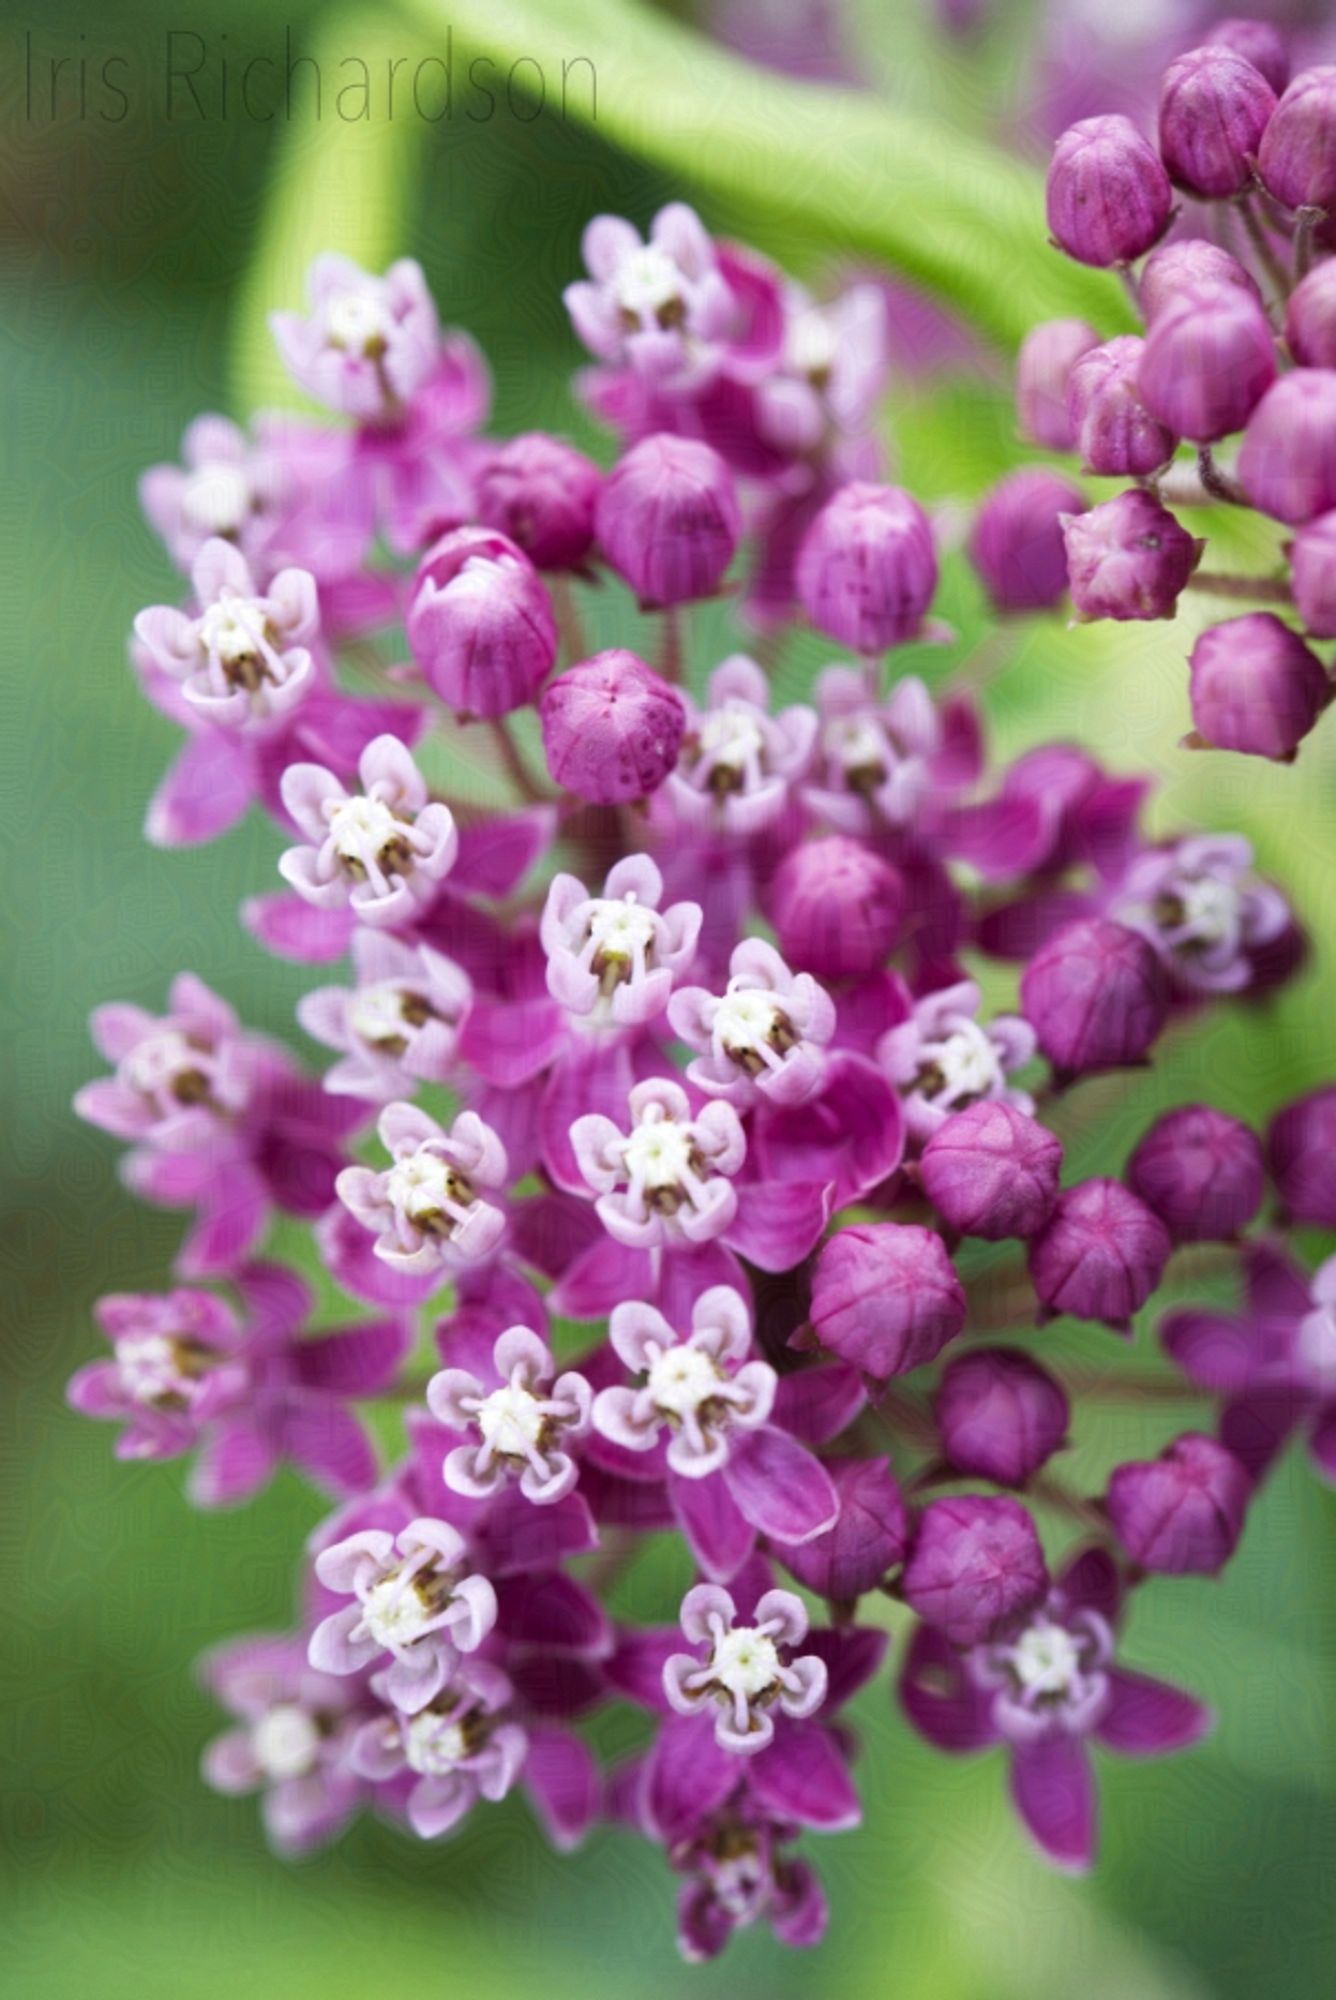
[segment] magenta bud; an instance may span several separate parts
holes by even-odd
[[[1241,1462],[1216,1439],[1200,1433],[1187,1433],[1174,1440],[1158,1460],[1120,1465],[1110,1477],[1105,1503],[1113,1529],[1131,1559],[1146,1571],[1172,1575],[1216,1575],[1237,1546],[1253,1484]]]
[[[408,644],[426,679],[444,702],[461,714],[492,719],[529,703],[555,660],[558,634],[546,589],[526,556],[510,539],[491,530],[469,525],[445,535],[426,553],[416,572],[406,619]]]
[[[884,1457],[871,1460],[828,1460],[827,1469],[840,1501],[836,1525],[805,1543],[784,1545],[781,1559],[801,1584],[816,1594],[836,1603],[847,1602],[876,1587],[903,1558],[908,1538],[906,1508],[888,1461]]]
[[[850,837],[834,835],[794,846],[776,872],[770,889],[770,913],[779,937],[781,954],[794,967],[828,978],[865,975],[884,966],[900,929],[905,907],[904,886],[896,870],[873,851]]]
[[[1126,116],[1106,115],[1079,121],[1057,139],[1047,178],[1046,205],[1049,230],[1058,245],[1077,261],[1100,268],[1131,262],[1153,247],[1168,225],[1173,201],[1169,181],[1157,154]]]
[[[1069,1401],[1061,1386],[1043,1367],[1019,1350],[1001,1347],[961,1355],[946,1366],[933,1405],[945,1457],[958,1472],[1006,1486],[1021,1486],[1064,1442],[1070,1417]]]
[[[840,1230],[823,1245],[817,1257],[812,1286],[811,1319],[821,1344],[879,1383],[931,1361],[963,1329],[967,1308],[965,1293],[940,1235],[919,1225],[883,1223],[854,1225]]]
[[[1180,436],[1198,442],[1213,442],[1242,428],[1276,377],[1275,340],[1262,305],[1236,285],[1217,285],[1186,292],[1150,324],[1136,379],[1142,402],[1153,417]]]
[[[1244,55],[1220,45],[1196,48],[1170,64],[1163,77],[1159,102],[1159,153],[1173,183],[1199,197],[1219,199],[1241,193],[1251,181],[1253,157],[1276,105],[1276,96],[1267,80]]]
[[[1163,1115],[1145,1134],[1128,1164],[1127,1181],[1135,1193],[1162,1219],[1176,1242],[1221,1241],[1232,1239],[1254,1218],[1264,1195],[1264,1174],[1261,1143],[1245,1124],[1209,1106],[1186,1106]]]
[[[1085,470],[1101,476],[1142,477],[1156,470],[1173,456],[1178,442],[1175,433],[1151,415],[1140,398],[1137,380],[1145,345],[1141,337],[1124,335],[1087,351],[1073,366],[1068,377],[1068,408],[1077,448]]]
[[[1040,466],[1013,471],[996,484],[985,497],[976,515],[968,545],[969,556],[997,611],[1027,611],[1048,608],[1060,602],[1067,589],[1067,569],[1060,519],[1081,513],[1087,504],[1079,488]]]
[[[1265,187],[1278,200],[1292,209],[1310,206],[1326,210],[1336,209],[1336,64],[1304,70],[1284,91],[1265,131],[1258,154],[1259,171]]]
[[[566,671],[548,686],[540,705],[543,740],[549,770],[556,781],[583,799],[604,804],[629,802],[654,792],[675,765],[687,717],[679,694],[629,651],[610,649]]]
[[[1260,292],[1252,275],[1228,251],[1203,238],[1190,238],[1162,244],[1150,255],[1140,273],[1138,287],[1143,316],[1148,326],[1187,294],[1200,289],[1222,286],[1236,288],[1260,303]]]
[[[923,1190],[945,1223],[954,1230],[991,1241],[1032,1236],[1043,1226],[1056,1200],[1062,1156],[1062,1144],[1052,1132],[1005,1100],[980,1101],[948,1117],[929,1138],[918,1166]]]
[[[1206,35],[1208,45],[1226,47],[1241,55],[1261,73],[1277,96],[1285,90],[1290,74],[1289,48],[1284,33],[1274,23],[1248,18],[1229,18],[1216,24]]]
[[[1081,919],[1061,928],[1032,958],[1021,980],[1021,1004],[1043,1051],[1056,1071],[1066,1076],[1137,1063],[1144,1058],[1163,1026],[1167,1008],[1167,993],[1161,962],[1142,935],[1111,920]]]
[[[593,543],[595,506],[602,478],[598,467],[582,453],[560,440],[539,431],[517,436],[495,450],[478,478],[476,501],[479,520],[509,536],[540,569],[566,569],[584,562]]]
[[[1327,1085],[1285,1107],[1272,1122],[1267,1137],[1267,1158],[1272,1178],[1285,1209],[1295,1221],[1336,1230],[1336,1104],[1336,1085]]]
[[[1322,638],[1336,637],[1336,511],[1331,511],[1298,530],[1289,547],[1292,593],[1303,624],[1310,635]]]
[[[1047,1592],[1049,1581],[1045,1561],[1032,1517],[1024,1506],[1009,1497],[964,1495],[933,1501],[922,1511],[910,1559],[902,1575],[902,1593],[910,1608],[959,1646],[968,1647],[986,1640],[998,1625],[1033,1608]]]
[[[1187,533],[1175,517],[1145,490],[1136,487],[1062,524],[1073,608],[1081,619],[1148,620],[1173,617],[1179,596],[1200,559],[1204,544]]]
[[[1320,661],[1294,632],[1270,612],[1253,612],[1210,628],[1197,639],[1190,658],[1190,694],[1193,718],[1198,734],[1210,746],[1278,760],[1288,760],[1315,724],[1328,696],[1328,681]]]
[[[819,631],[861,653],[872,654],[916,637],[936,590],[938,569],[931,527],[921,507],[902,489],[855,481],[840,488],[815,516],[799,548],[795,571],[798,599]]]
[[[1251,505],[1281,521],[1298,525],[1336,508],[1336,370],[1300,368],[1274,382],[1248,421],[1238,461],[1240,479]]]
[[[625,454],[604,480],[595,505],[597,538],[607,559],[647,606],[675,605],[713,595],[741,539],[741,514],[732,474],[719,454],[706,443],[662,432],[645,439]]]
[[[1294,361],[1305,367],[1336,370],[1336,259],[1318,263],[1297,286],[1291,294],[1286,307],[1286,338]]]
[[[1132,1317],[1157,1288],[1173,1247],[1164,1224],[1139,1197],[1113,1179],[1091,1179],[1061,1193],[1046,1227],[1032,1245],[1028,1264],[1036,1293],[1048,1316],[1062,1314],[1106,1324],[1119,1334],[1130,1334]]]
[[[1067,384],[1070,370],[1082,354],[1100,343],[1098,334],[1084,321],[1072,318],[1042,323],[1031,329],[1022,343],[1016,365],[1016,412],[1021,435],[1032,443],[1059,452],[1073,449],[1077,440],[1067,406]]]

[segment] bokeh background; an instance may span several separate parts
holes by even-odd
[[[311,248],[421,256],[446,318],[477,334],[495,368],[495,429],[550,425],[601,451],[567,394],[576,354],[559,300],[587,216],[606,207],[645,221],[662,201],[687,192],[715,226],[745,230],[803,272],[896,259],[964,313],[964,332],[905,306],[887,415],[901,478],[927,499],[968,501],[1017,458],[1006,393],[1005,342],[1064,302],[1118,324],[1117,293],[1067,276],[1044,245],[1037,177],[1011,164],[1072,115],[1146,100],[1163,53],[1190,43],[1203,6],[1142,0],[1133,8],[734,0],[674,21],[631,0],[476,1],[330,14],[290,0],[282,23],[257,0],[194,0],[188,16],[137,0],[114,13],[51,0],[4,22],[0,151],[3,724],[0,735],[4,1231],[1,1360],[4,1989],[15,1995],[147,2000],[371,2000],[411,1993],[637,1999],[722,1991],[936,2000],[1240,2000],[1330,1993],[1336,1946],[1336,1499],[1290,1463],[1258,1504],[1243,1552],[1220,1583],[1161,1583],[1137,1608],[1129,1657],[1205,1693],[1221,1715],[1217,1734],[1192,1756],[1155,1768],[1105,1762],[1103,1866],[1081,1885],[1045,1874],[1007,1816],[997,1760],[944,1763],[899,1726],[884,1681],[862,1698],[864,1828],[814,1846],[834,1906],[830,1941],[812,1958],[740,1937],[722,1966],[688,1971],[673,1950],[670,1876],[653,1850],[608,1832],[572,1863],[546,1853],[519,1799],[475,1815],[460,1839],[432,1848],[367,1822],[331,1852],[292,1868],[265,1854],[252,1806],[204,1791],[197,1756],[218,1722],[189,1662],[219,1638],[288,1621],[297,1549],[321,1504],[286,1477],[244,1514],[200,1518],[183,1504],[179,1468],[115,1466],[108,1432],[65,1413],[63,1382],[96,1349],[87,1309],[98,1292],[160,1283],[178,1224],[131,1204],[114,1177],[114,1147],[70,1115],[70,1093],[96,1068],[83,1020],[107,996],[158,1004],[172,970],[191,966],[261,1027],[287,1034],[301,973],[266,960],[235,921],[240,896],[271,880],[277,836],[255,819],[204,852],[152,853],[139,826],[174,733],[138,696],[123,651],[133,612],[172,593],[170,571],[137,514],[133,482],[201,408],[245,409],[282,392],[264,343],[263,308],[295,302]],[[1336,1066],[1336,743],[1320,731],[1294,772],[1176,753],[1195,610],[1168,627],[1067,632],[1058,618],[990,637],[975,584],[953,558],[940,604],[961,642],[904,664],[938,679],[967,659],[1000,665],[986,702],[1003,753],[1042,734],[1078,737],[1121,770],[1151,764],[1164,779],[1156,824],[1244,828],[1292,893],[1320,943],[1312,968],[1277,1004],[1186,1036],[1154,1075],[1089,1090],[1098,1158],[1115,1169],[1155,1107],[1203,1093],[1258,1119]],[[439,49],[447,24],[463,49],[591,56],[599,74],[596,122],[521,110],[434,125],[164,113],[162,40],[169,27],[206,37],[214,81],[226,50],[358,55]],[[50,116],[45,67],[27,96],[27,52],[38,59],[122,56],[133,103],[116,124],[77,104],[72,66]],[[1175,1421],[1117,1406],[1083,1438],[1071,1475],[1094,1485],[1111,1457],[1156,1448]],[[728,644],[717,616],[693,635],[697,676]],[[1073,1355],[1104,1336],[1060,1326],[1044,1338]],[[813,662],[799,651],[781,669],[791,697]]]

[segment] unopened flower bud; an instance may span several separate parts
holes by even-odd
[[[919,504],[901,489],[856,481],[839,489],[820,511],[803,540],[796,562],[797,595],[813,624],[824,634],[861,653],[872,654],[916,637],[936,590],[938,569],[931,527]]]
[[[1106,919],[1074,921],[1059,931],[1034,955],[1021,980],[1022,1009],[1036,1030],[1041,1049],[1058,1072],[1073,1074],[1137,1063],[1145,1057],[1163,1025],[1168,1003],[1160,960],[1145,939],[1127,927]]]
[[[1068,377],[1068,408],[1078,452],[1085,470],[1103,476],[1142,477],[1156,470],[1173,456],[1178,440],[1174,432],[1149,413],[1142,400],[1136,383],[1146,342],[1135,336],[1122,336],[1087,351],[1073,366]]]
[[[1330,690],[1321,663],[1294,631],[1269,612],[1253,612],[1208,629],[1197,639],[1190,660],[1190,688],[1193,718],[1199,735],[1213,747],[1281,760],[1292,757],[1301,741],[1313,729]]]
[[[1248,186],[1258,145],[1277,103],[1271,85],[1244,55],[1217,45],[1194,49],[1171,63],[1162,80],[1159,104],[1159,143],[1161,157],[1172,181],[1191,194],[1218,199],[1238,194]]]
[[[1074,610],[1081,619],[1150,620],[1173,616],[1178,598],[1200,558],[1204,544],[1187,533],[1175,517],[1145,490],[1135,487],[1080,515],[1063,520],[1064,545]]]
[[[1034,1235],[1045,1223],[1057,1196],[1063,1147],[1054,1133],[1009,1103],[1000,1100],[975,1103],[950,1116],[931,1136],[919,1161],[923,1189],[944,1222],[961,1233],[993,1241]]]
[[[1118,1333],[1130,1334],[1132,1317],[1158,1287],[1173,1246],[1163,1222],[1134,1194],[1112,1179],[1091,1179],[1061,1193],[1047,1226],[1031,1246],[1029,1266],[1038,1299],[1049,1315],[1065,1314],[1105,1324]]]
[[[1265,1183],[1261,1147],[1256,1135],[1242,1122],[1205,1105],[1185,1106],[1160,1118],[1144,1136],[1128,1164],[1127,1179],[1134,1192],[1162,1219],[1177,1242],[1221,1241],[1233,1238],[1252,1220],[1262,1201]]]
[[[1260,293],[1253,277],[1237,259],[1220,246],[1204,238],[1188,238],[1163,243],[1147,259],[1137,282],[1143,317],[1148,326],[1163,313],[1181,301],[1184,295],[1205,287],[1231,286],[1260,302]]]
[[[817,1259],[812,1287],[811,1318],[821,1343],[879,1383],[930,1361],[963,1329],[967,1310],[965,1293],[940,1235],[919,1225],[884,1223],[851,1226],[839,1231],[824,1244]]]
[[[1267,1136],[1267,1162],[1284,1207],[1296,1221],[1336,1230],[1336,1099],[1336,1086],[1328,1085],[1286,1106],[1273,1121]]]
[[[540,708],[544,749],[552,778],[578,796],[595,803],[621,803],[644,797],[658,788],[676,762],[687,717],[679,694],[631,652],[611,648],[564,672],[545,689]]]
[[[461,714],[490,718],[502,716],[530,702],[556,657],[557,633],[547,591],[526,555],[503,534],[471,526],[452,531],[435,544],[418,567],[406,620],[408,644],[429,683],[448,705]]]
[[[1087,504],[1079,489],[1061,477],[1041,467],[1025,467],[1005,477],[983,498],[968,543],[968,554],[997,611],[1030,611],[1055,606],[1065,594],[1068,576],[1060,519],[1080,514]]]
[[[1046,199],[1048,227],[1055,241],[1076,261],[1103,268],[1132,261],[1151,248],[1163,233],[1171,216],[1172,198],[1168,178],[1156,153],[1126,116],[1106,115],[1077,122],[1058,138],[1048,173]]]
[[[1226,19],[1217,23],[1207,32],[1206,41],[1209,45],[1226,47],[1241,55],[1261,73],[1277,96],[1285,90],[1290,74],[1289,48],[1284,32],[1272,22],[1243,17]]]
[[[1336,208],[1336,65],[1324,65],[1301,72],[1285,90],[1264,133],[1258,155],[1259,170],[1265,187],[1276,199],[1293,209],[1310,206],[1328,210]]]
[[[1232,1555],[1241,1531],[1253,1483],[1240,1461],[1218,1441],[1203,1434],[1187,1433],[1175,1440],[1158,1460],[1120,1465],[1111,1476],[1105,1502],[1112,1525],[1128,1555],[1145,1570],[1168,1575],[1215,1575]]]
[[[987,1639],[997,1625],[1033,1607],[1048,1589],[1047,1570],[1035,1526],[1027,1509],[1011,1498],[967,1495],[934,1501],[924,1509],[903,1579],[903,1595],[911,1608],[958,1646],[970,1646]]]
[[[1016,1349],[992,1347],[959,1356],[946,1366],[933,1405],[945,1456],[956,1471],[1007,1486],[1021,1486],[1063,1444],[1070,1417],[1068,1399],[1059,1383],[1028,1355]]]
[[[673,605],[707,597],[716,591],[741,537],[741,514],[732,475],[721,456],[704,442],[664,433],[647,438],[627,452],[604,480],[595,508],[596,535],[605,556],[645,605]]]
[[[594,511],[602,477],[597,466],[582,453],[561,440],[539,431],[517,436],[495,451],[478,478],[476,506],[479,520],[509,537],[541,569],[566,569],[582,564],[589,552],[594,536]]]
[[[873,850],[846,836],[833,835],[793,847],[777,871],[770,891],[770,913],[778,934],[781,954],[792,965],[826,979],[862,975],[883,967],[894,944],[904,913],[904,889],[898,873]]]
[[[1291,293],[1286,308],[1286,339],[1294,360],[1305,368],[1336,369],[1336,260],[1328,260],[1316,265]]]
[[[1311,636],[1323,638],[1336,637],[1336,511],[1332,511],[1307,524],[1298,531],[1289,547],[1291,585],[1295,603],[1306,630]]]
[[[1156,318],[1149,328],[1136,379],[1141,399],[1151,414],[1178,435],[1199,442],[1213,442],[1242,428],[1276,376],[1275,340],[1261,304],[1236,285],[1193,288]]]
[[[801,1584],[816,1594],[834,1602],[849,1601],[876,1587],[890,1570],[902,1560],[908,1537],[905,1505],[886,1457],[869,1460],[833,1460],[828,1468],[841,1505],[835,1525],[805,1543],[786,1545],[782,1560]]]
[[[1025,337],[1017,358],[1015,395],[1018,425],[1024,439],[1057,452],[1075,448],[1075,433],[1067,405],[1067,383],[1071,368],[1085,352],[1099,344],[1098,334],[1084,321],[1075,318],[1045,322],[1033,328]]]
[[[1291,524],[1300,524],[1336,508],[1336,370],[1300,368],[1274,382],[1249,419],[1238,461],[1239,478],[1251,505],[1272,517]]]

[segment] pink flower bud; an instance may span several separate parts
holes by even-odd
[[[1252,1220],[1262,1201],[1265,1181],[1260,1142],[1245,1124],[1209,1106],[1185,1106],[1160,1118],[1144,1136],[1128,1164],[1127,1179],[1134,1192],[1162,1219],[1177,1242],[1218,1241],[1233,1238]]]
[[[961,1355],[945,1368],[933,1405],[945,1456],[956,1471],[1004,1485],[1020,1486],[1063,1444],[1070,1417],[1069,1401],[1061,1386],[1044,1368],[1018,1349],[994,1348]]]
[[[1080,514],[1087,504],[1078,487],[1042,467],[1028,467],[1006,476],[986,495],[975,519],[968,546],[969,557],[998,611],[1025,611],[1048,608],[1060,602],[1067,588],[1067,568],[1060,517]]]
[[[1068,378],[1068,409],[1078,451],[1085,470],[1098,475],[1140,477],[1156,470],[1173,456],[1178,440],[1173,431],[1153,417],[1142,402],[1136,381],[1146,343],[1137,336],[1122,336],[1089,350],[1073,365]]]
[[[1164,232],[1170,217],[1172,198],[1168,178],[1154,150],[1125,116],[1107,115],[1079,121],[1057,140],[1048,174],[1046,198],[1048,227],[1058,245],[1077,261],[1101,268],[1129,262],[1150,249]]]
[[[1232,1555],[1242,1529],[1252,1483],[1241,1462],[1217,1440],[1203,1434],[1187,1433],[1175,1440],[1158,1460],[1120,1465],[1111,1476],[1105,1501],[1111,1522],[1127,1554],[1144,1569],[1166,1575],[1215,1575]]]
[[[1204,543],[1189,535],[1176,518],[1145,490],[1135,487],[1076,517],[1064,517],[1063,534],[1073,605],[1081,619],[1150,620],[1173,616],[1179,596],[1200,559]]]
[[[548,594],[528,558],[506,536],[482,528],[463,527],[442,537],[418,566],[406,620],[408,643],[420,668],[441,699],[462,715],[499,718],[532,700],[556,656],[557,634]]]
[[[723,459],[708,444],[662,432],[647,438],[630,450],[605,478],[595,508],[596,533],[604,555],[645,605],[673,605],[709,596],[717,589],[738,545],[743,524],[732,476]]]
[[[1288,43],[1282,30],[1273,23],[1249,18],[1230,18],[1217,23],[1208,32],[1205,39],[1209,45],[1226,47],[1241,55],[1261,73],[1277,96],[1284,91],[1289,80],[1290,62]]]
[[[1296,1221],[1330,1229],[1336,1228],[1336,1176],[1332,1163],[1336,1156],[1336,1085],[1329,1085],[1304,1096],[1282,1110],[1273,1122],[1267,1136],[1267,1162],[1283,1205]]]
[[[1303,71],[1285,90],[1263,136],[1258,157],[1261,177],[1269,192],[1291,209],[1310,206],[1326,209],[1336,208],[1336,66],[1326,65]]]
[[[1282,760],[1290,758],[1317,721],[1330,689],[1320,661],[1290,628],[1269,612],[1253,612],[1208,629],[1198,638],[1190,659],[1190,690],[1193,718],[1199,734],[1213,747]]]
[[[1033,443],[1055,451],[1070,451],[1076,444],[1075,434],[1067,406],[1067,384],[1070,370],[1083,353],[1100,343],[1097,332],[1079,318],[1044,322],[1030,330],[1021,345],[1016,366],[1016,412],[1021,435]]]
[[[1203,238],[1189,238],[1162,243],[1150,256],[1141,270],[1138,286],[1143,316],[1148,326],[1186,294],[1204,287],[1233,286],[1260,303],[1260,292],[1253,277],[1238,260],[1220,246]]]
[[[594,535],[594,511],[602,476],[597,466],[582,453],[561,440],[539,431],[517,436],[498,449],[484,467],[477,484],[476,506],[479,520],[506,535],[541,569],[564,569],[580,565],[589,553]]]
[[[898,873],[876,853],[850,837],[834,835],[794,846],[776,872],[770,891],[770,913],[778,933],[781,953],[790,964],[825,978],[863,975],[883,967],[894,944],[904,913],[904,888]]]
[[[1222,198],[1243,192],[1251,180],[1253,158],[1277,102],[1270,84],[1246,57],[1228,48],[1207,46],[1193,50],[1171,63],[1162,80],[1159,104],[1159,141],[1161,157],[1174,184],[1203,198]]]
[[[1242,428],[1276,376],[1275,341],[1263,307],[1236,284],[1186,290],[1176,304],[1161,313],[1150,326],[1136,379],[1142,401],[1153,417],[1180,436],[1199,442],[1213,442]]]
[[[1248,422],[1237,465],[1240,479],[1251,505],[1281,521],[1297,525],[1336,508],[1336,370],[1300,368],[1276,381],[1263,397]]]
[[[1336,637],[1336,511],[1331,511],[1298,530],[1289,548],[1292,593],[1303,624],[1311,636],[1323,638]]]
[[[1013,1498],[966,1495],[934,1501],[924,1509],[902,1583],[905,1600],[915,1612],[957,1645],[970,1646],[987,1639],[997,1625],[1032,1608],[1048,1590],[1048,1574],[1031,1514]]]
[[[540,707],[544,748],[550,772],[557,782],[592,803],[619,803],[641,798],[656,790],[675,764],[687,718],[678,693],[629,651],[610,648],[567,670],[546,688]]]
[[[812,622],[824,634],[862,653],[871,654],[915,637],[935,593],[939,571],[930,524],[916,500],[900,489],[857,481],[839,489],[815,517],[798,551],[795,574],[798,597]]]
[[[1336,369],[1336,260],[1328,260],[1316,265],[1292,292],[1286,307],[1286,337],[1293,359],[1304,368]]]
[[[879,1382],[929,1362],[963,1329],[967,1308],[965,1294],[941,1237],[922,1226],[885,1223],[850,1226],[829,1238],[818,1255],[813,1279],[811,1319],[822,1344]]]
[[[1063,1146],[1052,1132],[1005,1100],[978,1102],[950,1116],[931,1136],[919,1161],[922,1187],[938,1213],[952,1229],[990,1241],[1032,1236],[1044,1225],[1056,1199]]]
[[[1050,1316],[1060,1314],[1104,1323],[1117,1332],[1129,1335],[1131,1319],[1158,1286],[1173,1245],[1163,1222],[1135,1195],[1112,1179],[1092,1179],[1061,1193],[1048,1224],[1030,1249],[1029,1268],[1038,1298]]]
[[[1109,920],[1089,919],[1067,924],[1037,952],[1021,978],[1021,1004],[1036,1033],[1043,1053],[1060,1073],[1075,1074],[1142,1061],[1163,1026],[1167,1007],[1166,987],[1159,959],[1145,939],[1127,927]]]
[[[803,1544],[785,1545],[782,1554],[783,1563],[807,1589],[834,1602],[849,1601],[876,1587],[890,1570],[902,1561],[908,1537],[905,1505],[886,1458],[868,1461],[835,1460],[827,1467],[839,1498],[839,1515],[834,1526]]]

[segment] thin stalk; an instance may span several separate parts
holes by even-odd
[[[1198,471],[1203,487],[1212,497],[1228,504],[1247,507],[1249,503],[1243,489],[1217,465],[1209,445],[1204,444],[1198,447],[1197,459]]]
[[[683,671],[683,651],[682,624],[679,606],[669,605],[664,608],[662,615],[660,669],[663,679],[674,685],[681,683]]]
[[[1275,286],[1281,298],[1287,297],[1291,286],[1290,275],[1268,236],[1255,206],[1253,198],[1251,194],[1241,198],[1237,206],[1253,249],[1267,276]]]
[[[508,718],[502,717],[490,721],[488,726],[502,766],[522,798],[531,803],[546,802],[547,795],[528,769],[511,730]]]
[[[1280,604],[1292,604],[1292,594],[1288,582],[1278,578],[1226,574],[1206,571],[1198,571],[1188,578],[1187,587],[1210,595]]]
[[[1297,209],[1293,252],[1295,282],[1299,282],[1307,275],[1312,265],[1315,230],[1326,220],[1327,211],[1321,207],[1305,205]]]
[[[569,666],[589,657],[582,618],[576,601],[570,575],[559,571],[550,580],[549,589],[560,640],[563,665]]]

